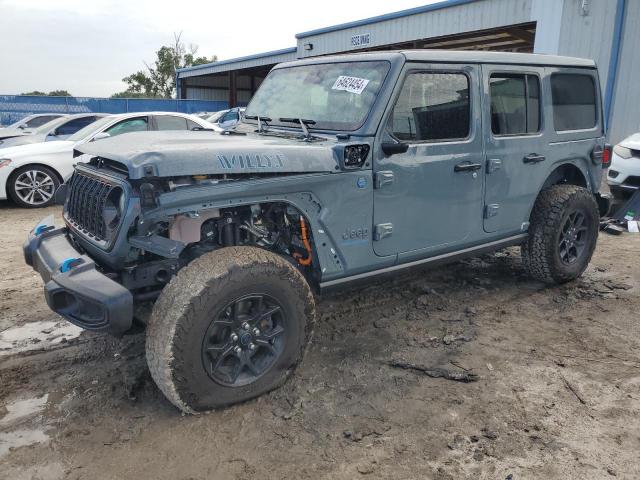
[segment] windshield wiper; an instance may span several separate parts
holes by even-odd
[[[304,139],[308,141],[312,139],[312,137],[309,132],[308,125],[315,125],[316,121],[308,119],[298,118],[281,118],[279,119],[281,122],[292,123],[299,123],[304,135]]]
[[[267,132],[267,128],[262,128],[262,124],[264,121],[265,127],[269,127],[268,123],[266,122],[271,122],[272,120],[271,118],[264,116],[256,115],[252,115],[248,116],[246,114],[243,118],[253,120],[257,120],[258,125],[258,129],[257,132],[259,133],[263,133]]]

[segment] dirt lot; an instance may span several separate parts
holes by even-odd
[[[561,479],[640,478],[640,311],[639,235],[601,236],[594,260],[582,280],[550,289],[525,277],[516,248],[434,270],[417,272],[319,299],[319,319],[312,344],[295,377],[279,390],[249,403],[199,416],[182,416],[164,399],[151,380],[144,360],[142,335],[119,340],[77,331],[46,308],[40,279],[23,263],[21,245],[28,230],[41,218],[53,212],[59,219],[59,207],[28,212],[0,202],[0,231],[2,235],[0,293],[0,477],[8,479],[229,479],[233,478],[332,479],[377,478],[410,479]],[[476,382],[464,383],[391,367],[388,362],[399,359],[477,376]]]

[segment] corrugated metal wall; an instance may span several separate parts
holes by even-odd
[[[614,93],[613,104],[613,113],[609,130],[609,141],[616,143],[633,133],[640,132],[640,28],[638,24],[640,17],[640,0],[627,0],[617,77]]]
[[[178,71],[179,78],[185,78],[197,76],[255,67],[295,60],[296,58],[296,49],[290,48],[264,54],[259,54],[226,61],[220,61],[205,65],[197,68],[187,69],[183,71]]]
[[[302,38],[298,39],[298,57],[305,57],[321,55],[337,52],[357,51],[356,47],[351,47],[351,36],[369,33],[371,42],[366,48],[413,40],[497,27],[506,25],[530,22],[531,0],[481,0],[476,2],[398,18],[381,22]],[[310,51],[304,50],[304,44],[312,43],[314,48]]]
[[[583,10],[583,0],[564,0],[564,6],[562,16],[562,26],[558,51],[559,55],[589,58],[595,60],[598,66],[602,91],[604,92],[609,66],[617,1],[613,0],[599,0],[587,2],[586,10]]]

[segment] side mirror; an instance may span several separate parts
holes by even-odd
[[[99,139],[109,138],[111,135],[109,133],[105,132],[100,132],[95,135],[94,136],[91,140],[92,141],[101,140]]]
[[[388,156],[407,152],[409,146],[408,144],[399,142],[400,143],[390,142],[383,142],[381,145],[382,151]]]

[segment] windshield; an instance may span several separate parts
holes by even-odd
[[[86,126],[67,138],[67,140],[76,142],[83,140],[87,137],[101,129],[113,120],[113,116],[108,116],[106,117],[102,117]]]
[[[304,65],[273,70],[261,85],[246,109],[246,117],[258,116],[271,118],[270,124],[291,125],[279,121],[280,118],[301,118],[315,121],[311,128],[333,130],[356,130],[364,123],[390,67],[389,61],[372,61],[370,62],[352,62]]]

